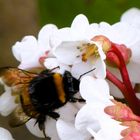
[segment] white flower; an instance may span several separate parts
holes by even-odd
[[[47,24],[49,25],[45,25],[40,31],[38,35],[38,40],[33,36],[25,36],[22,40],[21,42],[16,42],[14,46],[12,48],[13,53],[15,57],[20,63],[19,68],[23,69],[27,69],[35,67],[40,67],[41,65],[39,61],[40,57],[44,56],[46,52],[51,50],[50,42],[50,38],[51,34],[57,30],[57,28],[56,26],[52,24]]]
[[[11,93],[11,88],[7,86],[3,83],[1,79],[0,80],[0,85],[1,83],[4,87],[5,92],[0,96],[0,114],[4,116],[7,116],[16,108],[17,104],[15,102],[15,96],[12,96]]]
[[[50,69],[54,69],[53,72],[57,72],[63,74],[66,70],[69,71],[70,71],[70,67],[69,66],[59,62],[56,58],[46,58],[44,61],[44,65],[46,68],[52,70]]]
[[[92,140],[91,135],[87,133],[81,133],[81,131],[79,131],[75,128],[74,123],[75,122],[69,122],[61,120],[58,120],[56,125],[57,127],[58,133],[61,140]]]
[[[120,21],[123,22],[127,22],[128,23],[134,27],[139,28],[140,30],[140,9],[134,7],[132,8],[131,8],[124,12],[121,17]]]
[[[97,68],[91,73],[98,77],[100,77],[104,78],[106,74],[105,66],[104,62],[105,56],[103,51],[102,50],[102,44],[95,42],[91,40],[93,36],[92,35],[92,28],[91,28],[87,19],[84,15],[79,15],[75,17],[70,28],[64,28],[60,29],[51,37],[52,45],[54,49],[53,53],[60,62],[68,65],[72,65],[72,72],[75,77],[79,78],[80,75],[94,68]],[[100,72],[102,73],[97,73]]]
[[[105,107],[106,107],[113,104],[110,99],[112,99],[112,98],[109,94],[109,87],[106,81],[102,79],[95,79],[94,77],[86,76],[82,78],[80,85],[80,92],[82,97],[86,100],[86,104],[77,114],[75,122],[75,127],[80,131],[86,132],[85,131],[89,132],[94,136],[95,140],[118,140],[122,138],[122,136],[120,135],[121,131],[126,127],[121,126],[119,122],[112,119],[111,116],[110,116],[104,112]]]
[[[12,136],[9,131],[1,127],[0,128],[0,140],[14,140]]]
[[[113,25],[112,26],[106,23],[102,22],[99,24],[92,24],[93,30],[94,28],[93,32],[94,36],[99,35],[103,35],[105,36],[111,41],[118,44],[123,44],[127,47],[131,49],[132,53],[132,55],[130,59],[130,61],[127,65],[128,70],[130,77],[133,83],[134,82],[140,82],[140,77],[139,77],[135,75],[139,75],[140,73],[138,70],[140,67],[140,51],[139,47],[140,41],[139,35],[140,37],[140,31],[138,29],[134,28],[130,25],[126,23],[122,22],[119,22]]]
[[[66,121],[68,124],[72,122],[74,122],[75,116],[77,113],[79,109],[78,105],[75,103],[67,103],[67,104],[60,108],[55,110],[55,112],[59,113],[60,114],[60,118],[59,116],[58,120],[55,120],[47,116],[46,117],[45,128],[45,132],[48,137],[51,137],[52,140],[59,140],[59,137],[61,140],[62,136],[61,138],[62,132],[61,128],[63,125],[63,123],[61,125],[61,122],[64,122]],[[35,126],[36,119],[33,119],[29,120],[26,124],[26,126],[31,133],[38,137],[44,137],[43,133],[39,128],[37,123]],[[63,133],[67,132],[68,130],[67,128]],[[71,126],[67,126],[69,127]],[[74,126],[74,123],[73,124]]]
[[[139,47],[140,41],[139,35],[140,37],[140,30],[137,30],[139,29],[133,27],[129,24],[125,22],[119,22],[112,25],[107,24],[109,23],[102,22],[98,24],[96,23],[91,24],[93,31],[92,29],[93,36],[102,35],[103,35],[108,38],[111,42],[113,42],[117,44],[123,44],[128,48],[131,50],[132,54],[130,60],[127,65],[127,69],[130,77],[130,80],[134,83],[139,83],[140,81],[140,77],[137,75],[140,75],[140,70],[139,72],[140,66],[140,51]],[[119,98],[123,98],[124,97],[120,91],[112,84],[110,84],[111,90],[111,94],[114,96]],[[119,71],[115,68],[110,68],[112,67],[107,66],[107,70],[108,68],[115,76],[121,80]]]

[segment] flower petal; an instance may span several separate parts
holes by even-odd
[[[57,127],[58,134],[61,140],[83,140],[87,139],[88,140],[88,138],[91,136],[87,134],[83,134],[75,129],[73,123],[69,122],[66,122],[60,119],[57,121],[56,127]]]
[[[48,119],[45,123],[45,132],[48,137],[51,137],[51,140],[58,140],[58,137],[56,129],[56,120],[53,119],[48,117],[47,119]],[[38,137],[44,138],[43,132],[40,130],[37,124],[35,126],[36,120],[37,119],[33,119],[29,120],[26,124],[26,126],[30,132],[34,135]]]
[[[38,48],[37,44],[37,40],[32,36],[26,36],[26,38],[25,36],[21,42],[17,42],[12,48],[13,53],[17,60],[21,62],[21,65],[20,63],[19,68],[24,69],[28,69],[33,67],[37,67],[40,66],[39,59],[40,56],[44,54],[43,53],[42,50]]]
[[[112,140],[113,137],[113,140],[120,140],[122,138],[121,133],[122,130],[126,128],[125,127],[121,125],[120,124],[118,121],[106,119],[107,120],[102,121],[101,126],[102,124],[102,130],[101,128],[98,132],[94,131],[95,130],[91,128],[89,129],[91,133],[95,138],[95,140]]]
[[[93,69],[94,65],[93,67],[93,63],[92,65],[90,61],[88,61],[86,62],[74,63],[72,67],[71,72],[74,77],[78,79],[80,78],[80,76],[89,71]],[[90,76],[94,75],[94,70],[90,72],[85,75],[90,75]]]
[[[16,108],[17,104],[15,102],[15,97],[11,95],[11,88],[7,87],[5,87],[5,91],[0,97],[0,114],[4,116],[7,116]]]
[[[12,137],[12,136],[9,131],[1,127],[0,128],[0,140],[14,140]]]
[[[51,48],[50,43],[50,39],[51,35],[55,33],[58,29],[57,28],[54,24],[48,24],[44,26],[40,31],[38,35],[38,40],[39,48],[40,46],[43,50],[44,48],[44,51],[50,50],[50,46]]]
[[[140,75],[140,64],[134,63],[131,61],[130,61],[127,66],[127,67],[131,81],[135,83],[140,83],[140,76],[137,75]]]
[[[58,134],[56,127],[56,120],[53,119],[48,117],[45,123],[45,132],[51,139],[52,140],[58,140],[59,139]]]
[[[77,48],[79,46],[84,42],[78,41],[72,42],[72,41],[70,42],[65,42],[61,43],[61,45],[56,48],[55,47],[54,54],[57,58],[59,62],[60,61],[62,63],[69,65],[73,64],[73,63],[76,59],[80,52],[79,51]]]
[[[109,91],[109,87],[107,83],[104,79],[95,79],[94,77],[88,76],[84,76],[86,77],[83,77],[80,83],[80,93],[83,98],[88,102],[93,102],[93,101],[98,99],[99,100],[100,100],[104,102],[106,100],[110,99]]]
[[[16,42],[15,45],[12,46],[12,51],[14,55],[18,61],[21,61],[22,58],[21,55],[24,51],[27,52],[27,50],[31,53],[33,52],[31,51],[35,48],[36,51],[37,47],[36,49],[37,45],[37,41],[35,37],[33,36],[25,36],[22,40],[21,42]]]
[[[59,66],[60,67],[54,70],[53,71],[53,72],[57,72],[63,74],[66,70],[69,71],[70,71],[70,67],[67,65],[61,63],[55,58],[49,58],[45,59],[44,65],[47,69],[51,69],[50,70]]]
[[[38,137],[44,138],[43,132],[40,130],[37,124],[35,126],[36,120],[37,119],[30,119],[26,124],[27,129],[34,135]]]
[[[72,23],[71,28],[78,31],[79,34],[84,34],[89,25],[89,24],[88,20],[86,16],[82,14],[78,14],[80,15],[77,15],[74,19]]]
[[[136,63],[139,63],[140,65],[140,60],[139,62],[140,58],[140,49],[139,48],[140,40],[137,41],[133,43],[133,44],[128,47],[131,48],[132,53],[132,57],[131,55],[130,61],[132,61]]]
[[[74,121],[75,117],[75,116],[77,113],[79,109],[76,105],[76,103],[69,103],[68,101],[68,103],[59,109],[58,110],[57,112],[60,114],[60,118],[65,121],[70,121],[68,122]]]
[[[140,28],[140,19],[139,21],[140,17],[140,10],[138,8],[132,7],[134,8],[131,8],[124,12],[121,17],[121,22],[126,22],[133,26]],[[132,19],[133,16],[133,21]]]

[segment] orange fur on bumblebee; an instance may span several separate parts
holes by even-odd
[[[36,118],[39,128],[43,131],[45,137],[47,137],[45,133],[45,128],[44,123],[46,119],[46,116],[49,116],[55,119],[59,118],[59,114],[53,110],[61,107],[69,101],[71,102],[80,101],[82,100],[73,97],[79,90],[79,80],[75,79],[71,74],[70,72],[66,71],[65,71],[63,75],[59,73],[52,72],[52,70],[44,70],[39,73],[30,72],[25,70],[20,69],[11,67],[2,67],[4,68],[0,68],[0,77],[3,82],[8,86],[12,88],[12,94],[16,96],[16,95],[19,96],[19,104],[12,114],[11,115],[11,119],[9,122],[10,126],[15,127],[19,126],[25,123],[30,119],[32,118]]]

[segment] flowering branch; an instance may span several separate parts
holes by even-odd
[[[112,43],[112,47],[110,51],[108,52],[114,53],[118,60],[119,60],[119,64],[117,61],[117,65],[120,71],[122,78],[123,82],[119,81],[115,76],[108,71],[107,72],[107,78],[119,88],[122,92],[129,105],[135,114],[140,115],[139,106],[140,108],[140,103],[138,99],[135,94],[135,91],[133,89],[128,73],[125,62],[124,58],[121,52],[118,48],[119,47],[118,44],[116,44]]]

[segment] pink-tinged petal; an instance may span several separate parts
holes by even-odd
[[[88,20],[86,16],[82,14],[78,15],[74,18],[74,19],[71,26],[72,29],[76,30],[79,34],[83,34],[83,36],[85,32],[89,25],[89,24]]]
[[[110,115],[110,117],[111,115],[113,119],[121,121],[136,121],[140,122],[140,117],[135,115],[132,111],[128,106],[125,106],[127,105],[120,102],[118,102],[114,100],[111,101],[115,104],[114,105],[108,106],[104,109],[106,113]]]
[[[129,134],[120,140],[140,140],[140,133],[134,132],[133,132]]]
[[[140,136],[140,123],[139,123],[135,121],[126,121],[121,123],[123,124],[121,125],[128,127],[122,131],[121,134],[124,138],[120,140],[139,140]]]
[[[14,140],[12,136],[9,131],[1,127],[0,128],[0,140]]]
[[[38,41],[39,47],[40,47],[45,51],[50,50],[51,46],[50,45],[50,41],[51,35],[55,33],[58,29],[57,28],[54,24],[48,24],[44,26],[40,31],[38,35]]]
[[[94,77],[88,76],[84,76],[86,77],[83,77],[80,83],[80,93],[83,98],[88,102],[94,102],[92,101],[97,100],[101,101],[100,100],[104,102],[106,100],[110,99],[109,88],[108,84],[107,83],[104,79],[95,79]],[[103,88],[100,88],[101,87]]]
[[[86,140],[84,139],[89,140],[90,136],[87,132],[87,134],[85,133],[81,133],[81,132],[76,130],[74,126],[74,123],[70,122],[66,122],[60,119],[57,121],[56,127],[57,127],[58,134],[61,140]]]

